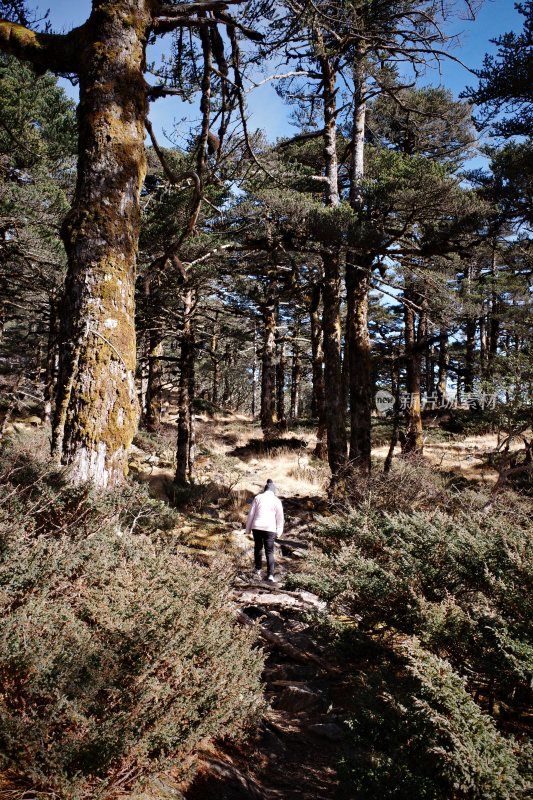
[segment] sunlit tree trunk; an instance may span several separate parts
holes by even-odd
[[[365,264],[361,254],[352,251],[347,253],[346,268],[347,314],[346,333],[349,370],[350,444],[349,456],[350,463],[360,471],[369,472],[371,465],[372,372],[371,365],[371,348],[368,327],[368,298],[371,276],[371,264]],[[356,213],[360,212],[363,200],[361,187],[364,176],[364,145],[366,118],[365,55],[364,43],[360,42],[354,64],[354,104],[350,174],[350,204]]]
[[[79,56],[79,148],[78,177],[73,206],[63,226],[62,234],[68,258],[68,270],[61,318],[59,371],[53,430],[53,451],[61,463],[68,465],[74,482],[90,480],[101,486],[122,481],[127,468],[127,452],[137,426],[138,408],[134,379],[136,359],[134,316],[134,292],[136,257],[139,231],[139,195],[145,172],[144,124],[147,108],[144,76],[146,36],[150,21],[148,2],[144,0],[124,0],[119,4],[94,2],[90,23],[92,36]]]

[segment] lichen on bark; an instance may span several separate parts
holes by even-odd
[[[62,342],[52,448],[56,457],[69,468],[73,482],[89,480],[103,486],[121,481],[127,469],[127,451],[137,427],[138,407],[134,378],[136,359],[134,316],[134,286],[139,227],[139,195],[145,172],[144,122],[147,111],[144,78],[146,36],[149,29],[150,17],[147,0],[124,0],[119,3],[95,3],[87,27],[88,35],[80,55],[79,151],[78,178],[73,206],[63,226],[62,234],[68,257],[68,268],[60,336]],[[123,25],[126,12],[136,24]]]

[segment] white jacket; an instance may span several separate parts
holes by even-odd
[[[270,532],[274,532],[281,536],[283,531],[284,521],[284,517],[282,504],[278,497],[271,490],[266,490],[255,497],[253,501],[247,518],[246,527],[247,534],[253,529]]]

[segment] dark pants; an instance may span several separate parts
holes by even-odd
[[[275,567],[274,552],[274,544],[277,534],[274,532],[265,531],[253,529],[255,569],[260,571],[262,563],[262,551],[264,547],[267,561],[267,572],[268,576],[274,576]]]

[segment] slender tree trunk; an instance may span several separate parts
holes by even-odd
[[[317,458],[325,461],[327,457],[327,434],[326,421],[323,352],[323,334],[319,308],[321,292],[321,284],[316,284],[313,289],[310,310],[313,393],[311,413],[318,418],[317,439],[317,444],[314,452]]]
[[[276,368],[276,396],[277,414],[278,426],[286,426],[285,409],[285,369],[286,365],[285,356],[285,342],[283,338],[277,340],[277,352],[278,354]]]
[[[368,295],[371,278],[371,266],[362,263],[361,254],[352,251],[347,253],[346,268],[347,316],[346,325],[346,335],[349,369],[350,446],[349,455],[350,463],[358,470],[367,473],[371,470],[371,436],[372,392],[371,348],[368,327]],[[364,176],[364,146],[366,119],[365,53],[364,41],[358,47],[354,67],[354,105],[350,175],[350,204],[356,213],[360,212],[363,200],[361,187]]]
[[[258,373],[258,357],[256,339],[256,324],[254,321],[253,338],[253,353],[252,376],[252,404],[251,408],[252,418],[255,419],[257,411],[257,395]]]
[[[399,360],[399,351],[393,355],[391,370],[391,391],[395,399],[395,404],[393,412],[393,423],[389,448],[384,464],[383,470],[384,474],[388,474],[391,470],[394,452],[399,440],[400,420],[400,383]]]
[[[332,473],[332,481],[335,485],[336,477],[346,464],[347,448],[344,407],[342,388],[340,297],[340,253],[332,247],[321,254],[324,267],[324,277],[322,289],[323,307],[322,325],[323,336],[325,398],[326,421],[328,448],[328,460]],[[338,174],[336,112],[336,72],[319,36],[320,46],[322,50],[319,60],[323,81],[324,118],[323,153],[325,168],[325,204],[329,207],[339,206]]]
[[[136,354],[134,316],[135,269],[139,230],[139,195],[145,172],[144,125],[147,109],[144,73],[146,39],[150,23],[149,3],[145,0],[124,0],[119,4],[95,4],[90,18],[91,40],[80,57],[79,76],[80,100],[78,108],[79,136],[78,178],[73,206],[63,226],[62,234],[68,258],[68,271],[62,308],[60,358],[53,431],[53,453],[62,463],[69,466],[73,482],[90,480],[101,486],[121,482],[127,469],[127,452],[137,426],[138,408],[135,381]]]
[[[274,438],[277,433],[276,400],[275,395],[275,366],[274,362],[276,322],[276,306],[272,303],[265,306],[263,310],[264,338],[263,342],[261,392],[261,426],[265,440]]]
[[[346,277],[347,293],[349,300],[348,320],[350,395],[350,447],[349,456],[351,464],[359,470],[369,473],[371,464],[371,435],[372,387],[371,349],[368,328],[368,296],[370,281],[370,271],[365,268],[359,268],[347,263]]]
[[[44,410],[43,421],[46,425],[51,423],[53,410],[53,404],[58,368],[58,316],[59,311],[57,298],[54,292],[49,295],[49,317],[46,360],[46,367],[44,393]]]
[[[448,335],[446,329],[440,329],[439,336],[438,378],[437,389],[437,396],[439,404],[442,405],[443,402],[446,395],[448,370]]]
[[[148,363],[145,405],[144,425],[148,431],[155,432],[159,430],[161,422],[162,388],[162,366],[161,357],[163,354],[163,336],[160,325],[153,320],[149,333]]]
[[[479,319],[479,328],[480,350],[480,374],[483,378],[486,375],[488,351],[488,333],[487,316],[484,312]]]
[[[475,345],[476,323],[475,319],[468,319],[465,328],[466,340],[465,361],[464,384],[465,393],[472,393],[474,389],[475,363]]]
[[[218,345],[220,332],[220,328],[218,320],[218,311],[215,314],[215,320],[213,324],[213,330],[211,340],[211,351],[212,373],[212,382],[211,401],[215,407],[218,403],[219,372]]]
[[[231,361],[231,346],[228,341],[225,346],[225,354],[224,361],[225,365],[223,386],[222,403],[224,407],[228,406],[230,401],[231,395],[230,375]]]
[[[193,307],[193,289],[186,289],[183,300],[184,306],[183,329],[181,343],[179,392],[178,399],[178,427],[175,484],[182,486],[187,485],[191,476],[191,446],[192,408],[191,385],[194,385],[194,335],[192,319]]]
[[[415,323],[415,313],[411,305],[407,303],[404,306],[404,329],[406,372],[407,408],[407,430],[403,450],[405,454],[412,453],[422,454],[423,450],[423,435],[420,392],[421,382],[421,357],[418,351]],[[406,287],[404,294],[406,300],[416,301],[419,297],[417,293]]]
[[[299,420],[300,396],[301,370],[301,361],[299,345],[296,338],[299,333],[299,324],[295,326],[293,335],[292,356],[291,381],[290,410],[290,420]]]
[[[333,481],[346,464],[347,444],[342,386],[341,350],[340,294],[339,255],[330,251],[321,254],[324,266],[323,295],[323,315],[322,319],[323,337],[326,422],[328,449],[328,460],[332,473]]]

